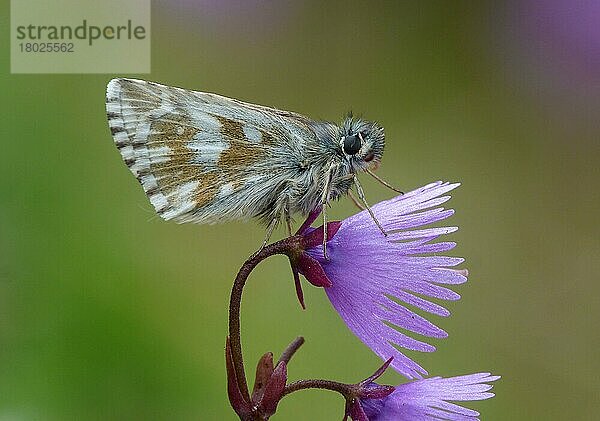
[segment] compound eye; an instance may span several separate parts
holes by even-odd
[[[350,155],[354,155],[359,152],[362,145],[361,140],[358,135],[350,135],[344,136],[343,145],[343,149],[346,154]]]

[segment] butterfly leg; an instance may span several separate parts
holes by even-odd
[[[323,241],[322,245],[323,251],[323,255],[325,260],[329,260],[329,258],[327,252],[327,225],[326,208],[327,204],[323,204],[322,206],[323,224]]]
[[[277,224],[278,220],[278,218],[273,218],[268,227],[267,230],[265,238],[261,247],[261,250],[265,247],[270,239],[273,232]]]
[[[329,260],[327,253],[327,248],[326,244],[328,239],[327,236],[327,221],[326,208],[329,201],[330,190],[330,186],[331,182],[333,166],[331,166],[326,173],[325,184],[321,200],[321,204],[323,219],[323,254],[325,260]]]
[[[285,218],[288,232],[288,236],[290,236],[290,238],[293,234],[292,224],[291,217],[288,210],[286,208]]]
[[[381,224],[375,216],[372,210],[368,204],[365,197],[364,192],[361,186],[357,177],[355,177],[354,181],[357,188],[357,192],[359,197],[363,203],[366,209],[369,213],[371,217],[379,229],[383,234],[383,235],[387,237],[387,233],[384,229]]]
[[[252,255],[250,258],[252,258],[259,254],[265,247],[269,241],[278,221],[278,218],[273,218],[269,224],[267,228],[266,234],[263,242],[260,248],[254,253]]]
[[[354,195],[351,190],[348,190],[348,195],[351,200],[357,208],[358,208],[362,211],[366,209],[358,200]]]
[[[289,208],[289,202],[286,202],[286,204],[284,208],[283,207],[282,215],[285,220],[287,229],[288,235],[290,238],[293,234],[292,225],[292,220]]]

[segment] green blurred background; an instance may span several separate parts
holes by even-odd
[[[431,319],[449,332],[449,339],[432,341],[439,349],[433,354],[411,354],[434,375],[450,376],[486,370],[503,376],[492,400],[470,404],[487,420],[598,420],[599,400],[599,232],[600,38],[598,2],[538,1],[502,2],[259,2],[177,0],[152,4],[152,74],[138,76],[171,85],[212,92],[336,121],[350,108],[384,124],[388,145],[379,174],[407,191],[437,179],[463,182],[450,203],[458,212],[450,223],[459,225],[457,255],[466,256],[471,281],[456,289],[464,298],[450,305],[450,319]],[[253,222],[212,226],[178,225],[157,220],[142,190],[122,162],[108,132],[104,107],[105,85],[113,75],[11,75],[8,50],[9,2],[3,2],[0,16],[3,44],[1,63],[0,236],[0,420],[96,420],[235,419],[226,398],[223,355],[229,288],[237,269],[263,238],[264,228]],[[348,331],[319,289],[305,287],[307,311],[298,308],[286,259],[273,257],[253,273],[243,306],[243,336],[249,371],[263,351],[279,352],[299,333],[308,339],[290,367],[290,378],[323,377],[352,382],[366,376],[380,361]],[[341,420],[343,401],[333,393],[306,391],[284,399],[274,420]],[[363,176],[368,197],[373,203],[393,195]],[[355,212],[348,200],[334,205],[333,215],[342,218]],[[388,372],[385,381],[398,384],[403,378]]]

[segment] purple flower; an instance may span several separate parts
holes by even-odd
[[[433,420],[455,420],[460,421],[477,420],[479,416],[478,412],[447,401],[471,401],[488,399],[494,396],[494,393],[488,392],[492,387],[489,383],[501,378],[487,373],[473,374],[448,378],[436,377],[418,380],[397,386],[393,392],[387,396],[380,399],[359,399],[360,405],[356,405],[355,413],[362,413],[371,421]]]
[[[322,246],[325,233],[322,226],[317,229],[310,228],[310,225],[316,218],[320,214],[321,210],[314,210],[297,232],[302,238],[302,245],[290,259],[290,263],[294,278],[297,297],[304,310],[305,306],[299,275],[300,273],[313,285],[319,287],[330,287],[331,283],[319,262],[308,254],[305,250],[319,246]],[[336,221],[327,223],[327,236],[328,242],[334,236],[341,225],[340,221]]]
[[[420,378],[428,372],[397,349],[393,344],[406,349],[427,352],[435,351],[435,347],[403,333],[397,329],[433,338],[442,338],[448,336],[446,332],[411,310],[408,305],[429,313],[444,317],[450,314],[445,308],[423,297],[445,300],[458,300],[461,296],[442,285],[460,284],[466,281],[467,271],[451,269],[462,262],[463,258],[438,256],[455,247],[454,242],[434,242],[439,236],[457,231],[457,227],[441,227],[419,228],[447,218],[453,214],[453,210],[445,210],[439,206],[451,197],[442,195],[460,185],[441,182],[436,182],[390,200],[379,203],[372,208],[376,216],[389,235],[384,237],[365,210],[343,221],[334,236],[328,242],[329,261],[323,258],[322,247],[317,243],[307,248],[306,253],[320,263],[331,284],[325,290],[333,306],[351,330],[384,361],[393,356],[392,368],[409,378]]]

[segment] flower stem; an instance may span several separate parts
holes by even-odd
[[[264,247],[248,259],[240,269],[235,279],[230,296],[229,315],[229,330],[231,353],[239,389],[246,400],[250,403],[250,398],[244,368],[241,340],[240,323],[240,313],[243,290],[247,279],[254,268],[262,261],[268,257],[278,254],[284,254],[289,256],[292,252],[298,248],[301,237],[297,236],[293,236],[268,245]]]
[[[243,291],[247,280],[250,274],[259,263],[271,256],[279,254],[288,256],[290,261],[295,260],[304,248],[306,240],[302,233],[296,235],[265,246],[245,261],[235,278],[231,292],[229,310],[229,328],[228,353],[230,357],[238,388],[241,395],[240,403],[249,405],[252,401],[250,397],[244,366],[241,339],[241,329],[240,314]],[[356,397],[358,392],[357,385],[347,384],[326,380],[311,379],[302,380],[291,383],[285,387],[279,399],[296,391],[312,388],[329,390],[337,392],[344,396],[348,402]],[[278,362],[288,363],[295,353],[304,343],[304,337],[298,337],[291,342],[283,352]],[[242,419],[247,419],[265,420],[269,418],[247,408],[248,413],[238,413]],[[232,405],[236,410],[236,405],[232,400]]]
[[[291,383],[286,386],[283,395],[284,396],[297,391],[307,389],[322,389],[334,391],[340,393],[346,398],[352,398],[356,391],[356,386],[328,380],[316,379],[309,379],[307,380],[302,380]]]
[[[283,362],[287,365],[297,350],[303,345],[305,341],[303,337],[299,336],[293,341],[292,341],[284,351],[278,361],[278,363]]]

